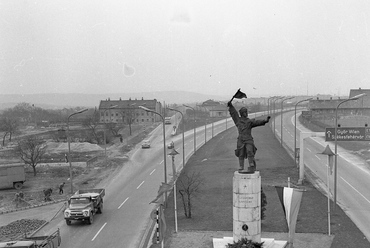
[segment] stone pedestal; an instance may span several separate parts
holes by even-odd
[[[261,178],[258,170],[251,174],[243,174],[236,171],[233,178],[233,240],[236,242],[243,238],[247,238],[256,242],[261,242]]]
[[[255,242],[263,242],[263,248],[285,248],[287,245],[287,241],[276,240],[271,238],[261,238],[261,178],[258,170],[251,174],[243,174],[236,171],[233,178],[233,237],[213,238],[213,248],[224,248],[228,245],[238,241],[243,238],[246,238]]]

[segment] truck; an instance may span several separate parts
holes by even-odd
[[[68,226],[72,223],[72,220],[83,221],[89,223],[87,224],[92,224],[94,219],[94,214],[101,214],[103,209],[103,198],[105,195],[105,189],[80,189],[71,196],[68,201],[68,205],[64,212],[64,217]]]
[[[24,164],[12,164],[0,165],[0,188],[14,188],[18,190],[22,188],[25,181],[26,181],[25,174]]]
[[[60,246],[61,242],[61,238],[59,229],[58,229],[50,235],[46,236],[39,236],[29,237],[25,236],[25,237],[18,240],[12,241],[0,242],[0,248],[6,247],[9,248],[42,248],[40,247],[47,248],[55,248]]]

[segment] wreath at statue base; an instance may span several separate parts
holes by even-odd
[[[235,242],[232,244],[227,244],[227,248],[262,248],[264,242],[258,243],[260,242],[255,242],[246,238],[243,238],[237,242]]]

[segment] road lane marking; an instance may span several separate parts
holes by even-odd
[[[165,161],[163,160],[159,163],[161,164]]]
[[[145,181],[144,181],[135,189],[139,189]]]
[[[312,152],[309,148],[305,148],[310,152]]]
[[[120,205],[118,208],[119,209],[122,207],[129,198],[128,196]]]
[[[369,200],[355,188],[348,182],[342,177],[340,178],[344,181],[354,190],[368,202],[370,203],[370,200]]]
[[[152,175],[155,171],[156,169],[155,169],[149,174]]]
[[[95,239],[105,226],[107,223],[104,223],[104,224],[99,230],[96,234],[91,241],[94,241]]]
[[[316,158],[320,160],[322,159],[318,156],[316,155],[315,155]]]

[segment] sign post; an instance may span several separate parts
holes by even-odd
[[[370,128],[366,127],[338,127],[337,130],[337,134],[335,135],[335,128],[326,128],[325,135],[325,141],[335,141],[335,137],[336,135],[337,141],[370,141]]]

